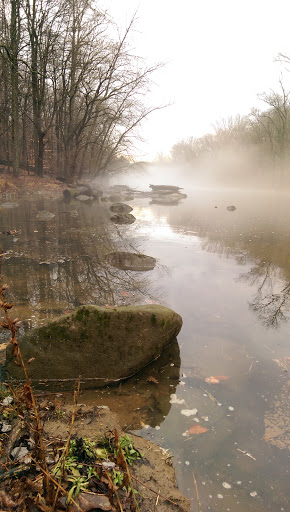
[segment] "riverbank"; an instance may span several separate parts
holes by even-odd
[[[19,403],[14,406],[10,398],[1,402],[2,415],[12,415],[12,421],[5,421],[6,428],[4,434],[2,422],[1,447],[0,492],[3,509],[22,511],[60,511],[65,509],[71,512],[79,510],[86,512],[90,510],[127,511],[189,512],[190,508],[189,502],[177,489],[174,470],[172,466],[170,454],[153,443],[135,435],[122,432],[117,416],[105,406],[67,405],[63,395],[50,395],[49,399],[38,398],[39,413],[43,423],[43,438],[48,472],[57,490],[56,480],[62,485],[54,507],[48,507],[45,498],[42,472],[34,472],[31,455],[35,456],[33,434],[28,427],[25,414],[13,419],[13,408],[19,407]],[[112,454],[107,445],[104,453],[104,442],[112,442],[116,447],[116,435],[126,457],[125,470],[119,457]],[[61,457],[65,449],[68,438],[72,439],[66,460],[64,476],[61,481],[57,478]],[[134,490],[135,500],[129,491],[123,490],[127,475]],[[71,488],[75,489],[71,495],[73,499],[67,507],[65,501]],[[78,446],[78,452],[71,454],[72,446]],[[90,458],[86,458],[89,448],[93,451]],[[90,464],[89,475],[84,467]],[[95,450],[97,457],[92,455]]]

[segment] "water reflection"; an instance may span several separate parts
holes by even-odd
[[[272,262],[260,262],[254,267],[252,267],[250,271],[241,275],[239,280],[248,282],[251,287],[255,287],[256,290],[254,295],[249,302],[250,309],[252,310],[266,327],[278,328],[281,322],[288,322],[290,318],[290,283],[286,283],[281,274],[281,269],[277,269]]]
[[[94,403],[97,401],[106,404],[113,411],[117,413],[122,427],[126,430],[137,430],[143,427],[146,429],[148,425],[153,428],[159,427],[167,416],[171,408],[170,399],[170,395],[176,392],[176,388],[179,382],[180,368],[180,350],[176,338],[163,352],[158,359],[146,367],[143,371],[119,385],[118,388],[111,387],[101,390],[83,391],[82,398],[87,404]]]
[[[9,291],[16,304],[15,314],[32,325],[44,318],[54,316],[82,304],[91,303],[99,305],[120,305],[151,302],[161,302],[162,299],[149,277],[142,272],[122,271],[106,262],[106,254],[118,251],[135,250],[138,254],[138,245],[134,247],[126,226],[117,228],[110,223],[108,208],[102,208],[97,204],[85,205],[74,202],[68,205],[61,201],[49,201],[42,199],[36,202],[23,201],[19,208],[3,212],[0,230],[5,231],[15,229],[20,232],[16,238],[2,235],[1,243],[5,254],[3,272],[10,287]],[[56,216],[49,221],[37,220],[37,213],[46,209]]]
[[[203,510],[213,511],[230,509],[236,512],[279,512],[286,508],[288,454],[281,447],[282,432],[277,441],[271,429],[277,414],[286,416],[285,390],[287,386],[287,371],[277,363],[287,361],[289,336],[290,226],[289,197],[285,194],[273,196],[258,192],[215,191],[195,191],[182,203],[173,207],[149,204],[149,198],[135,198],[133,213],[137,220],[130,226],[118,226],[110,222],[110,211],[108,206],[70,204],[42,201],[2,212],[1,231],[22,230],[15,243],[12,236],[1,235],[7,258],[3,269],[10,282],[10,292],[24,310],[16,316],[33,319],[56,314],[81,303],[112,304],[159,302],[172,308],[182,315],[184,324],[178,339],[180,352],[160,368],[152,367],[116,389],[106,389],[83,396],[83,401],[102,402],[119,413],[121,423],[129,429],[151,425],[140,432],[172,450],[180,488],[195,503],[195,491],[192,479],[192,469],[196,474]],[[109,266],[105,260],[106,255],[120,251],[148,254],[157,259],[156,267],[146,274]],[[209,429],[206,433],[189,438],[181,435],[192,427],[194,420],[181,414],[182,406],[170,403],[170,394],[184,400],[184,409],[198,408],[197,424]],[[39,209],[51,211],[57,216],[49,222],[39,222],[34,218]],[[214,385],[204,380],[211,376],[225,376],[229,379]],[[226,207],[232,204],[237,209],[230,213]],[[225,490],[222,482],[228,482],[232,488]],[[163,265],[170,269],[165,274]]]

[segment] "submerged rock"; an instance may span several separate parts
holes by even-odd
[[[152,257],[143,254],[126,252],[117,252],[113,253],[109,253],[106,257],[106,261],[111,265],[117,268],[122,270],[145,271],[153,270],[156,263],[156,259]]]
[[[76,200],[84,202],[92,200],[93,198],[92,196],[88,196],[84,194],[82,194],[75,196],[75,198]]]
[[[126,204],[122,203],[115,203],[110,206],[110,210],[115,213],[121,214],[126,213],[130,213],[133,209],[132,207]]]
[[[0,205],[2,208],[8,209],[15,208],[19,206],[19,204],[15,202],[8,202],[10,201],[3,203]]]
[[[90,305],[77,307],[72,313],[61,316],[41,327],[33,329],[19,339],[19,344],[25,361],[35,357],[35,362],[29,366],[29,375],[32,380],[47,380],[77,379],[80,375],[84,380],[84,387],[93,387],[105,385],[127,378],[136,373],[159,356],[163,350],[178,334],[182,325],[182,318],[171,309],[158,305],[133,306],[108,308]],[[23,379],[22,369],[15,365],[12,355],[12,344],[8,345],[6,355],[6,371],[12,377]]]
[[[46,221],[50,220],[55,217],[55,214],[52,213],[44,210],[42,210],[37,213],[36,218],[37,219],[41,221]]]
[[[226,209],[229,211],[235,211],[236,209],[236,207],[232,205],[230,207],[229,205]]]
[[[112,195],[108,196],[108,200],[113,203],[121,202],[122,198],[122,197],[123,196],[119,195],[115,194],[117,195]]]
[[[111,221],[117,224],[131,224],[135,222],[136,220],[136,219],[132,214],[128,213],[126,213],[120,214],[122,213],[114,215],[110,219]]]

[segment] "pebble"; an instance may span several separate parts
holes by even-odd
[[[3,399],[2,404],[2,405],[6,406],[11,404],[13,401],[13,397],[9,396],[7,396],[7,397]]]
[[[196,415],[198,411],[197,410],[195,407],[194,409],[190,410],[189,409],[185,409],[181,410],[181,414],[182,414],[188,417],[191,416]]]
[[[223,482],[222,485],[225,489],[230,489],[231,487],[231,485],[229,483],[225,482]]]
[[[219,499],[223,499],[223,495],[222,494],[218,494],[217,496]]]
[[[254,491],[250,493],[250,496],[253,497],[257,496],[257,492],[255,491]]]
[[[11,431],[12,427],[11,425],[7,423],[3,423],[2,426],[1,432],[4,433]]]

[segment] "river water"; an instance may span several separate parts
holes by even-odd
[[[14,314],[21,319],[26,329],[39,325],[47,318],[66,312],[81,304],[113,305],[159,303],[172,308],[183,317],[183,326],[176,342],[154,363],[143,372],[116,388],[83,391],[81,402],[107,405],[118,414],[123,428],[153,440],[171,452],[180,490],[192,501],[192,510],[196,510],[195,475],[202,511],[271,512],[286,511],[289,479],[289,393],[290,285],[290,193],[280,192],[200,188],[185,191],[189,196],[178,204],[169,206],[152,204],[150,198],[136,198],[130,202],[136,221],[133,225],[116,225],[110,219],[109,202],[85,204],[75,201],[68,203],[61,199],[33,198],[13,199],[14,205],[7,208],[7,199],[2,199],[0,229],[1,245],[5,253],[2,269],[3,278],[9,285],[9,299],[15,300]],[[139,252],[157,258],[156,268],[147,272],[121,270],[106,263],[106,254],[117,251]],[[55,215],[50,221],[40,221],[36,216],[40,210],[47,210]],[[229,205],[235,205],[236,211],[227,211]]]

